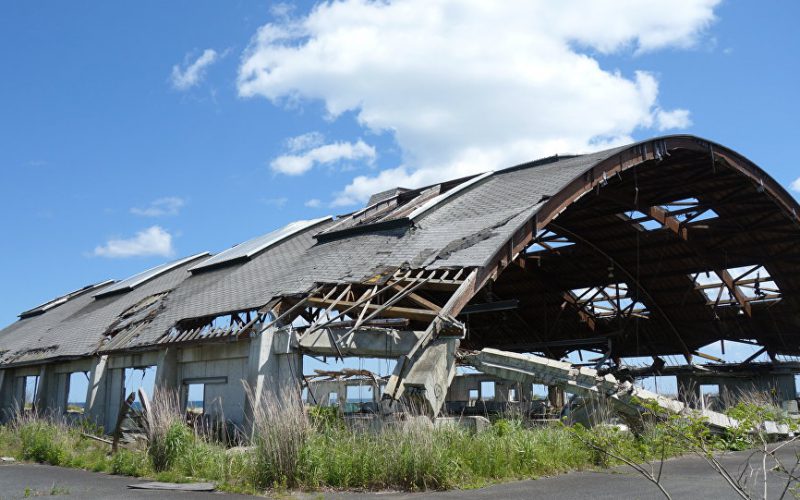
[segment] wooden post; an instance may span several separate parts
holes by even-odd
[[[117,419],[113,436],[112,449],[112,453],[116,453],[121,435],[121,426],[131,406],[135,400],[135,393],[132,392],[123,402],[118,413]]]

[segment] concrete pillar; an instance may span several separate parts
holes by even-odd
[[[14,409],[14,384],[13,369],[5,369],[0,371],[0,422],[5,422],[13,417]]]
[[[533,395],[532,384],[522,382],[518,385],[520,386],[520,391],[519,400],[522,402],[529,402],[533,400]]]
[[[564,391],[561,387],[555,386],[548,386],[548,399],[551,406],[559,411],[564,407],[565,402],[565,398]]]
[[[43,414],[51,412],[55,410],[55,403],[51,387],[53,383],[54,374],[51,367],[47,365],[40,365],[38,375],[38,381],[34,398],[34,407],[39,414]]]
[[[108,355],[96,357],[93,361],[92,367],[89,373],[87,394],[86,398],[85,415],[87,419],[99,425],[102,425],[109,433],[110,431],[107,425],[108,387]]]
[[[291,345],[290,336],[280,335],[275,335],[277,329],[273,327],[265,330],[250,340],[250,347],[247,370],[247,382],[254,399],[247,402],[246,421],[252,418],[253,405],[261,404],[262,398],[271,398],[280,404],[285,402],[285,398],[296,398],[297,402],[301,402],[301,384],[303,371],[302,356]]]
[[[174,347],[170,347],[160,351],[156,367],[156,371],[154,388],[154,392],[160,390],[172,390],[179,391],[178,368],[178,350]],[[152,399],[154,394],[147,395]]]

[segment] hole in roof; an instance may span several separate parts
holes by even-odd
[[[782,296],[781,291],[766,269],[761,265],[752,265],[732,268],[716,271],[711,270],[690,274],[696,289],[701,291],[706,298],[709,305],[718,306],[741,306],[743,302],[752,304],[774,302],[780,300]],[[733,293],[732,289],[737,291],[739,298]],[[722,277],[728,278],[728,284]]]
[[[639,301],[629,289],[627,283],[614,283],[608,285],[573,289],[569,291],[575,306],[597,318],[631,317],[648,318],[650,313],[646,305]]]
[[[626,220],[635,224],[638,229],[645,231],[651,231],[663,228],[662,224],[642,212],[635,210],[631,211],[625,212],[619,215]]]
[[[567,238],[545,229],[540,231],[530,246],[526,249],[526,253],[549,252],[555,251],[558,249],[574,245],[574,243]]]
[[[719,216],[714,210],[707,205],[703,205],[697,198],[686,198],[667,203],[661,206],[667,213],[667,215],[673,217],[680,222],[685,224],[718,218]]]

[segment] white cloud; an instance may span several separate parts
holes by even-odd
[[[129,209],[132,214],[149,217],[172,216],[178,215],[180,211],[185,205],[185,200],[179,197],[172,196],[157,199],[153,201],[147,206],[143,208],[136,207]]]
[[[685,109],[677,109],[670,111],[666,111],[658,109],[655,114],[655,124],[659,131],[663,131],[671,129],[675,129],[686,128],[692,125],[689,111]]]
[[[438,0],[379,1],[347,0],[320,3],[304,16],[282,19],[260,27],[242,58],[237,87],[242,97],[262,96],[279,105],[321,100],[330,120],[352,111],[361,126],[373,133],[392,133],[403,154],[403,164],[369,177],[359,176],[339,194],[339,203],[362,201],[374,191],[404,183],[408,186],[488,170],[556,153],[583,152],[630,141],[634,129],[680,127],[688,123],[688,111],[662,109],[658,102],[658,82],[652,74],[640,71],[628,76],[602,67],[592,53],[635,53],[671,47],[685,48],[696,44],[712,21],[718,0],[588,0],[505,2]],[[297,154],[272,165],[277,170],[297,174],[311,169],[314,161]]]
[[[800,193],[800,178],[797,179],[791,183],[790,188],[792,190],[796,192]]]
[[[212,49],[205,49],[203,53],[191,64],[184,63],[183,67],[180,65],[174,65],[172,71],[170,79],[173,87],[179,90],[186,90],[200,83],[204,77],[207,68],[212,64],[218,60],[218,53]]]
[[[300,175],[308,171],[318,164],[331,164],[346,160],[352,161],[359,160],[373,161],[376,156],[375,148],[359,139],[356,143],[346,142],[337,142],[329,144],[317,145],[321,136],[312,136],[311,133],[288,140],[288,145],[293,154],[282,155],[271,161],[270,165],[273,171],[288,175]]]
[[[135,236],[127,239],[111,239],[104,244],[95,248],[93,254],[96,256],[111,258],[121,258],[151,256],[156,256],[171,257],[175,252],[172,243],[172,236],[170,233],[159,226],[153,226],[144,230],[137,232]]]
[[[315,199],[310,199],[305,202],[304,205],[309,208],[318,208],[322,205],[322,201],[318,199],[314,198]]]
[[[273,206],[280,210],[284,208],[288,201],[289,201],[287,197],[278,197],[274,198],[264,198],[261,200],[264,204]]]
[[[318,132],[310,132],[298,136],[292,137],[286,140],[286,146],[290,152],[295,153],[305,151],[323,145],[325,141],[324,135]]]

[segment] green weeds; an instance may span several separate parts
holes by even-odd
[[[478,487],[497,482],[550,475],[571,470],[618,465],[621,458],[639,463],[656,461],[703,446],[705,450],[738,449],[754,445],[752,430],[767,417],[776,417],[773,410],[740,405],[729,410],[731,416],[747,423],[747,428],[722,437],[710,435],[702,421],[674,416],[638,430],[636,434],[611,426],[599,425],[590,429],[577,426],[526,427],[521,420],[497,419],[489,429],[476,434],[458,426],[435,427],[424,419],[410,419],[376,430],[348,428],[338,416],[326,411],[306,412],[300,407],[279,412],[266,408],[256,416],[251,447],[229,449],[193,431],[180,419],[164,418],[159,429],[151,429],[149,443],[122,448],[112,456],[109,445],[82,437],[83,428],[44,418],[22,417],[0,428],[0,453],[24,460],[139,477],[151,477],[167,481],[207,480],[216,482],[220,489],[237,492],[256,492],[268,489],[397,489],[417,491]]]

